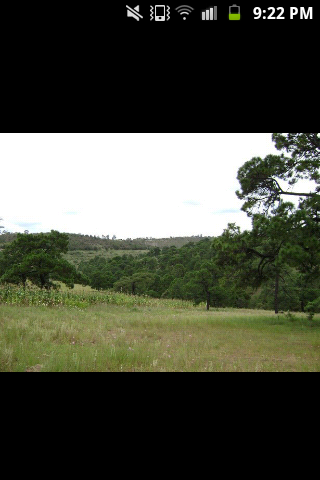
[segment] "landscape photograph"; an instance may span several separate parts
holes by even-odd
[[[49,372],[196,372],[320,372],[320,133],[0,133],[0,151],[2,178],[0,195],[0,372],[44,373]]]

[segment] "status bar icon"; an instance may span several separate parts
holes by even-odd
[[[201,16],[202,20],[206,21],[210,21],[217,20],[217,6],[214,6],[202,11],[201,14]]]
[[[229,6],[229,20],[240,20],[240,6],[238,6],[235,4],[231,5],[233,6]]]
[[[138,4],[135,8],[129,7],[131,6],[126,5],[127,11],[127,17],[132,17],[136,20],[138,21],[141,19],[143,19],[143,16],[139,13],[140,7]]]
[[[183,20],[186,20],[188,15],[194,10],[194,8],[188,5],[182,5],[174,9],[180,14],[178,15],[182,16]]]
[[[151,5],[150,8],[150,21],[166,21],[170,20],[170,6],[168,5]]]

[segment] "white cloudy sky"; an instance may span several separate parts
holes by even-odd
[[[186,236],[199,234],[213,236],[220,235],[229,222],[235,222],[243,229],[250,229],[251,223],[246,214],[240,211],[242,202],[236,198],[235,192],[238,188],[237,171],[245,162],[255,156],[262,156],[277,152],[271,139],[271,133],[167,133],[150,133],[132,134],[128,133],[40,134],[35,133],[17,134],[0,133],[1,184],[0,189],[0,215],[4,228],[11,232],[47,232],[54,228],[61,232],[116,236],[120,238]]]

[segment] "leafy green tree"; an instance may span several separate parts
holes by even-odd
[[[62,253],[67,253],[68,249],[68,235],[57,231],[52,230],[49,234],[42,233],[36,234],[17,234],[17,239],[5,246],[2,252],[1,265],[1,275],[0,280],[3,282],[22,284],[25,288],[27,279],[41,288],[49,289],[56,286],[51,280],[56,280],[64,282],[68,286],[72,288],[75,282],[83,283],[86,280],[77,272],[75,268],[62,257]]]
[[[109,289],[113,288],[113,283],[118,279],[113,273],[107,262],[106,258],[100,256],[96,256],[87,262],[83,261],[79,264],[79,270],[82,274],[86,276],[91,287],[98,290]]]
[[[155,277],[154,275],[148,272],[144,271],[134,273],[131,277],[127,276],[123,277],[114,284],[114,289],[118,291],[122,291],[126,293],[129,293],[133,295],[140,294],[147,294],[148,289],[151,288],[152,284],[154,283]]]
[[[214,242],[217,253],[217,263],[227,268],[229,272],[232,276],[235,287],[240,284],[242,285],[242,290],[249,286],[258,289],[264,281],[272,279],[274,286],[274,305],[275,313],[278,313],[279,307],[278,303],[279,285],[280,280],[284,272],[285,266],[279,255],[281,250],[290,237],[290,228],[281,216],[269,218],[265,216],[256,214],[253,218],[253,227],[251,232],[240,232],[240,228],[233,224],[229,224],[228,229],[225,230],[219,239]]]
[[[183,264],[179,263],[173,266],[173,274],[175,278],[183,278],[186,272],[186,269]]]
[[[184,279],[180,277],[176,278],[174,278],[171,282],[169,288],[166,290],[165,295],[166,297],[173,298],[183,299],[186,298],[185,283]]]
[[[195,304],[199,304],[199,303],[204,301],[206,304],[206,309],[209,310],[211,305],[214,301],[217,294],[219,273],[216,265],[212,262],[204,261],[199,270],[188,274],[187,279],[188,280],[185,286],[186,298],[190,298],[194,300]]]
[[[123,276],[122,278],[115,282],[113,286],[114,290],[119,291],[124,293],[133,294],[134,288],[133,283],[131,278],[127,276]]]
[[[278,150],[282,150],[292,155],[288,158],[284,152],[280,155],[268,155],[263,159],[259,157],[255,157],[245,163],[238,171],[238,178],[241,188],[236,193],[241,200],[246,200],[241,208],[250,215],[262,208],[264,213],[271,209],[274,214],[278,207],[287,197],[299,197],[298,209],[307,211],[310,217],[319,223],[320,199],[320,138],[318,133],[292,133],[286,134],[274,133],[272,138]],[[309,188],[304,191],[296,191],[294,188],[301,179],[310,181]]]
[[[278,210],[278,215],[267,215],[257,214],[253,215],[252,230],[241,232],[239,227],[230,223],[221,236],[213,239],[213,248],[217,254],[216,263],[223,269],[223,276],[219,283],[225,286],[224,290],[232,300],[232,306],[243,306],[250,303],[250,292],[254,293],[251,305],[258,305],[265,308],[274,308],[275,314],[281,309],[290,308],[297,309],[299,305],[303,312],[306,303],[314,299],[318,294],[320,260],[319,243],[316,237],[308,227],[308,233],[296,223],[297,218],[295,214],[293,205],[283,203]],[[227,297],[223,301],[226,306],[228,301]]]
[[[170,286],[174,280],[174,276],[170,273],[162,272],[160,270],[160,276],[161,280],[160,285],[160,289],[162,293],[161,296],[166,297],[168,293],[168,288],[169,290]]]
[[[320,254],[320,138],[318,133],[290,133],[286,134],[274,133],[272,137],[277,149],[282,151],[281,155],[268,155],[263,159],[257,156],[245,163],[238,171],[238,178],[241,188],[236,193],[238,197],[244,201],[242,208],[249,216],[253,217],[253,228],[249,236],[251,245],[246,245],[246,252],[251,253],[260,258],[258,266],[259,275],[274,271],[275,299],[275,311],[279,310],[278,305],[279,282],[283,275],[284,269],[289,265],[297,269],[304,277],[305,281],[314,280],[319,273]],[[302,191],[297,187],[299,180],[309,180],[308,187]],[[291,197],[299,200],[294,204],[284,200]],[[305,299],[301,296],[301,308],[304,309]]]

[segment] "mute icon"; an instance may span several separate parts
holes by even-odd
[[[138,21],[141,19],[143,19],[143,16],[139,13],[140,7],[139,5],[133,8],[127,5],[126,4],[127,12],[127,17],[132,17],[136,20]]]

